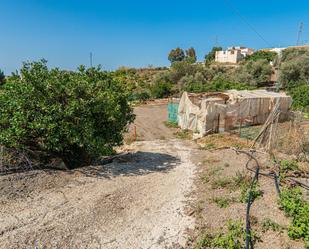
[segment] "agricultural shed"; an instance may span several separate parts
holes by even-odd
[[[277,102],[278,102],[281,113],[280,117],[280,121],[286,120],[292,103],[292,99],[284,93],[269,92],[265,90],[258,90],[250,91],[244,90],[240,91],[234,90],[230,90],[225,92],[195,94],[191,94],[184,92],[179,102],[178,113],[178,125],[183,129],[191,130],[201,136],[208,134],[206,133],[221,132],[231,130],[242,125],[252,125],[263,124]]]

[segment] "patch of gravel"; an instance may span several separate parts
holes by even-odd
[[[193,143],[177,140],[160,140],[133,143],[130,147],[131,154],[109,165],[88,167],[83,169],[67,172],[58,171],[52,173],[37,171],[33,176],[19,175],[18,180],[11,181],[13,186],[6,185],[10,176],[0,177],[0,248],[51,248],[103,248],[107,249],[126,248],[178,248],[186,243],[186,229],[194,227],[194,219],[186,214],[185,210],[190,194],[193,190],[193,179],[195,167],[191,160],[191,154],[195,149]],[[26,193],[14,196],[17,188]]]

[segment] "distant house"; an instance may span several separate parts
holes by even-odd
[[[215,57],[215,61],[221,63],[234,63],[234,64],[238,63],[247,56],[253,54],[254,52],[254,50],[250,48],[238,46],[236,47],[230,47],[226,50],[220,51],[216,51]]]

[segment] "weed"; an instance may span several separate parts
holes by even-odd
[[[212,248],[235,249],[240,249],[244,248],[245,244],[246,233],[245,230],[243,223],[240,221],[235,221],[229,220],[227,224],[227,232],[225,233],[221,232],[217,234],[214,235],[209,233],[203,233],[201,237],[198,240],[194,248],[197,249],[201,249],[207,247]],[[251,234],[253,242],[255,242],[257,238],[254,234]]]
[[[186,130],[182,130],[177,132],[176,132],[173,134],[177,137],[175,138],[183,139],[187,140],[192,139],[192,133],[190,131]]]
[[[298,166],[297,162],[293,160],[282,160],[280,163],[280,168],[281,170],[286,172],[289,171],[294,171],[299,169]]]
[[[224,163],[224,167],[230,167],[230,164],[228,163]]]
[[[179,127],[177,123],[166,121],[165,120],[164,124],[166,127],[171,128],[178,128]]]
[[[202,178],[202,180],[204,183],[208,183],[210,180],[209,176],[208,175],[204,175]]]
[[[214,179],[211,185],[212,189],[224,188],[229,187],[229,188],[233,186],[233,182],[231,178],[221,178],[223,177]]]
[[[235,177],[234,175],[233,180],[235,188],[239,188],[243,185],[245,184],[245,185],[249,186],[251,179],[251,177],[239,171],[237,171]]]
[[[235,202],[236,201],[235,198],[221,197],[215,197],[211,199],[212,201],[212,202],[216,203],[218,207],[223,208],[227,208],[230,204]]]
[[[207,150],[215,149],[216,147],[217,146],[213,143],[208,143],[203,147],[202,148],[202,149]]]
[[[251,200],[252,202],[256,199],[262,196],[263,195],[263,191],[259,189],[258,188],[258,184],[253,184],[252,188],[250,190],[250,184],[243,182],[242,187],[241,185],[240,202],[244,203],[248,203],[249,199],[249,195],[251,195]]]
[[[296,187],[297,188],[285,189],[281,192],[279,202],[279,207],[284,211],[287,216],[292,218],[292,224],[288,228],[288,235],[293,239],[304,239],[306,244],[307,248],[309,248],[309,220],[308,216],[309,212],[309,202],[304,199],[300,188]]]
[[[262,221],[261,225],[262,227],[262,231],[265,232],[270,230],[275,232],[280,231],[282,231],[283,228],[277,223],[268,218],[264,218]]]

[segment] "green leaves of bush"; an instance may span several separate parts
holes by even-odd
[[[13,78],[7,81],[5,85],[0,88],[0,144],[10,147],[21,147],[36,151],[43,151],[62,158],[69,168],[76,167],[89,161],[94,156],[111,154],[114,146],[119,145],[122,141],[122,133],[126,128],[127,124],[133,121],[134,117],[132,110],[128,103],[128,94],[124,85],[113,78],[110,73],[104,72],[97,68],[86,69],[81,66],[77,72],[62,71],[58,69],[48,69],[46,61],[25,63],[21,70],[21,78]]]
[[[279,203],[280,208],[285,212],[287,216],[292,218],[292,223],[288,229],[288,234],[291,238],[296,239],[303,238],[308,246],[309,246],[309,202],[304,200],[302,194],[301,190],[298,188],[294,188],[290,189],[286,189],[282,191],[280,196]]]

